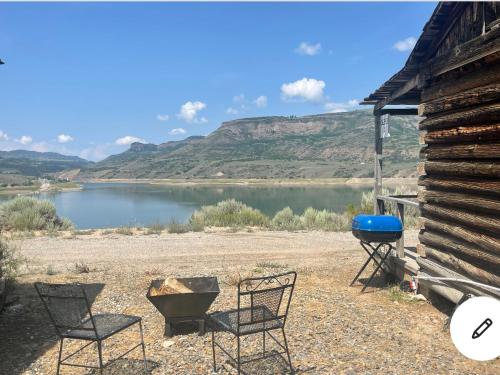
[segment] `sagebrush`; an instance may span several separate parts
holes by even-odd
[[[18,231],[22,231],[45,230],[49,231],[64,230],[70,230],[74,227],[68,219],[59,217],[56,212],[55,206],[51,202],[44,200],[40,200],[30,197],[21,196],[8,201],[0,206],[0,229],[7,231],[11,230]]]
[[[194,212],[189,221],[190,226],[196,228],[201,228],[213,226],[216,227],[254,226],[259,227],[264,227],[268,226],[269,220],[263,213],[256,209],[249,207],[243,203],[233,199],[229,199],[218,203],[215,205],[201,207],[201,209]]]
[[[173,220],[167,225],[167,229],[168,233],[175,233],[179,234],[186,233],[191,231],[191,228],[189,224],[181,223],[174,220]]]
[[[19,270],[20,266],[24,263],[25,259],[19,254],[18,249],[14,246],[10,244],[4,239],[0,238],[0,279],[10,280],[15,278]]]

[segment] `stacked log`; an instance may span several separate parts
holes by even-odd
[[[422,92],[418,114],[426,118],[420,123],[420,138],[422,143],[418,197],[421,207],[420,254],[424,253],[428,260],[478,282],[500,287],[500,60],[485,60],[464,71],[454,71],[431,80]],[[431,263],[423,261],[421,265],[424,269]]]

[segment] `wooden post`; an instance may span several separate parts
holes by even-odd
[[[382,162],[383,140],[381,137],[381,116],[378,112],[374,112],[375,118],[375,124],[374,163],[374,214],[377,215],[383,214],[378,203],[377,198],[382,192]]]
[[[404,218],[405,208],[404,204],[401,203],[397,203],[398,215],[402,223],[403,227],[402,235],[400,239],[397,241],[396,246],[396,250],[398,258],[403,259],[405,255],[404,252]]]

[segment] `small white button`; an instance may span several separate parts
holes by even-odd
[[[474,297],[461,304],[456,310],[452,317],[450,325],[450,331],[452,340],[458,351],[468,358],[479,361],[485,361],[494,359],[500,356],[500,300],[490,297]]]

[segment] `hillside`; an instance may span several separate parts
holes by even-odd
[[[71,169],[78,169],[93,163],[76,156],[68,156],[51,152],[39,152],[23,150],[14,150],[12,151],[0,151],[0,182],[10,184],[14,183],[19,184],[26,182],[29,178],[33,178],[49,176],[61,171]]]
[[[298,117],[264,117],[241,119],[223,123],[219,128],[206,137],[191,137],[184,140],[157,145],[134,143],[126,152],[112,156],[81,171],[80,178],[210,178],[218,177],[231,178],[318,178],[341,177],[367,177],[372,175],[373,133],[373,115],[368,111],[349,112]],[[385,142],[384,159],[385,174],[392,176],[407,176],[415,172],[419,149],[416,117],[395,117],[390,120],[391,137]]]

